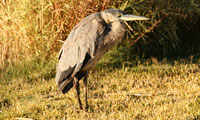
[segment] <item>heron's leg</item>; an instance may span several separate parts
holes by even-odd
[[[83,80],[84,85],[84,89],[85,99],[85,109],[87,112],[88,108],[87,95],[88,90],[87,85],[87,81],[88,75],[85,75],[84,78],[84,82]]]
[[[74,78],[74,87],[76,88],[77,96],[77,97],[79,104],[80,109],[82,109],[82,105],[80,97],[80,91],[78,79],[75,77]]]

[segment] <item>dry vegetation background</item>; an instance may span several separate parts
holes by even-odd
[[[200,119],[200,53],[200,0],[94,0],[11,0],[2,0],[0,4],[0,119],[20,119],[24,118],[37,119],[136,119],[141,120],[145,119],[198,120]],[[90,107],[88,113],[81,111],[77,111],[77,103],[74,90],[65,95],[58,94],[54,81],[57,58],[57,53],[70,31],[81,19],[90,14],[111,8],[117,8],[132,14],[147,16],[152,20],[144,22],[138,21],[129,23],[135,31],[128,30],[126,37],[126,41],[106,54],[89,78],[89,101]]]

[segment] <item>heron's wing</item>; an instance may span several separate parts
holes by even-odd
[[[80,70],[83,65],[83,63],[87,62],[86,59],[86,55],[89,55],[91,59],[92,57],[93,59],[95,52],[96,48],[102,36],[105,29],[105,25],[104,21],[101,17],[99,13],[97,13],[87,17],[84,19],[78,24],[74,28],[69,35],[67,39],[64,43],[61,49],[59,57],[59,62],[57,70],[56,79],[56,81],[58,85],[67,80],[71,77],[74,77],[76,73]]]

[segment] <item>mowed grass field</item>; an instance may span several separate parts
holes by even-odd
[[[108,120],[112,119],[137,120],[200,120],[200,67],[199,62],[195,63],[178,62],[168,63],[161,63],[156,61],[150,64],[147,62],[144,64],[140,64],[131,67],[125,64],[119,68],[115,68],[106,67],[106,63],[100,63],[98,67],[90,74],[88,86],[89,84],[89,111],[87,112],[79,110],[74,88],[64,95],[59,93],[54,79],[55,73],[55,63],[50,63],[43,65],[34,64],[30,67],[23,67],[15,66],[17,70],[9,69],[1,72],[1,77],[5,79],[0,81],[0,119],[4,120],[21,119],[27,118],[37,120],[63,120],[67,119],[69,120],[80,119],[99,120],[97,119]],[[82,79],[80,82],[81,86],[81,99],[84,104],[83,87]],[[15,71],[10,73],[8,70]],[[31,66],[28,63],[27,66]]]

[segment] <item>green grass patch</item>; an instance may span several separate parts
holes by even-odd
[[[181,119],[198,120],[200,115],[200,68],[199,63],[193,64],[194,63],[189,64],[186,62],[175,61],[173,65],[171,64],[159,62],[150,64],[146,60],[146,64],[139,64],[131,67],[129,66],[123,66],[122,62],[120,67],[111,69],[101,66],[104,62],[97,67],[91,74],[89,77],[89,112],[79,111],[78,104],[76,97],[75,90],[73,89],[68,93],[64,95],[60,94],[54,80],[55,72],[55,63],[53,62],[36,61],[23,62],[25,64],[17,64],[12,66],[8,66],[1,74],[0,101],[0,119],[30,118],[35,119],[147,119]],[[81,99],[84,101],[82,80],[80,81],[81,87]]]

